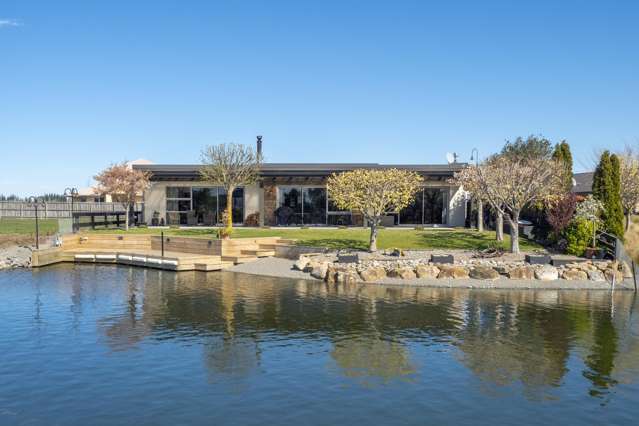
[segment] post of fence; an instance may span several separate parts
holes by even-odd
[[[161,257],[164,257],[164,233],[165,232],[161,231]]]

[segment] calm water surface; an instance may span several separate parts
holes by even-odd
[[[291,424],[302,425],[355,424],[639,424],[639,303],[632,292],[491,291],[409,288],[359,285],[331,291],[322,283],[266,278],[228,273],[175,273],[105,266],[60,266],[36,271],[0,272],[0,425],[64,425]]]

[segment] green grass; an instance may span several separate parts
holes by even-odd
[[[0,235],[35,235],[35,219],[11,218],[0,218]],[[57,232],[58,228],[58,223],[57,219],[39,219],[39,230],[41,235],[53,234]]]
[[[423,249],[460,249],[473,250],[486,248],[495,244],[493,232],[480,233],[476,231],[467,229],[427,229],[422,230],[404,229],[383,229],[379,231],[378,248]],[[297,229],[275,228],[266,229],[244,228],[234,228],[233,238],[269,237],[276,236],[298,240],[298,244],[303,245],[341,249],[351,248],[364,250],[368,248],[369,230],[360,228],[336,229]],[[215,238],[215,231],[210,229],[164,229],[165,235],[186,236],[205,238]],[[150,228],[134,228],[127,232],[131,234],[148,234],[159,235],[161,230]],[[543,248],[535,243],[522,238],[520,242],[522,251],[530,251]],[[115,229],[107,231],[91,231],[103,233],[124,233],[125,231]],[[505,236],[504,247],[509,248],[510,241],[508,236]]]

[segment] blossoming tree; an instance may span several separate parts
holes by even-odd
[[[422,182],[422,177],[413,171],[394,169],[390,169],[359,169],[330,176],[327,183],[328,194],[337,206],[342,209],[361,212],[370,227],[369,252],[377,251],[377,242],[378,228],[383,217],[391,213],[395,213],[408,206],[413,199]]]
[[[135,202],[138,195],[143,193],[148,188],[149,184],[150,174],[144,171],[134,169],[125,162],[119,164],[115,164],[106,169],[94,177],[98,185],[96,190],[100,193],[105,195],[109,194],[113,197],[121,201],[125,204],[126,213],[125,222],[125,230],[129,230],[129,224],[130,208]]]

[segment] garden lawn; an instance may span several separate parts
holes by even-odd
[[[0,235],[35,235],[36,230],[35,225],[35,219],[13,218],[6,218],[0,218]],[[39,219],[39,231],[41,235],[53,234],[58,231],[58,223],[57,219]]]
[[[495,246],[495,232],[486,232],[480,233],[474,230],[464,229],[433,229],[427,228],[423,230],[393,228],[379,230],[378,241],[378,248],[423,249],[449,249],[472,250],[483,249]],[[298,244],[307,246],[326,247],[334,249],[359,249],[364,250],[368,249],[369,230],[362,228],[332,229],[317,228],[301,229],[271,228],[266,229],[234,227],[233,238],[247,238],[276,236],[291,239],[296,239]],[[216,231],[211,229],[173,229],[164,229],[164,235],[185,236],[204,238],[216,238]],[[159,235],[162,230],[155,228],[133,228],[127,233],[132,234],[146,234]],[[543,248],[534,242],[521,238],[520,245],[522,251],[530,251]],[[110,230],[90,231],[98,233],[126,233],[124,230]],[[505,235],[504,248],[509,249],[510,241],[509,237]]]

